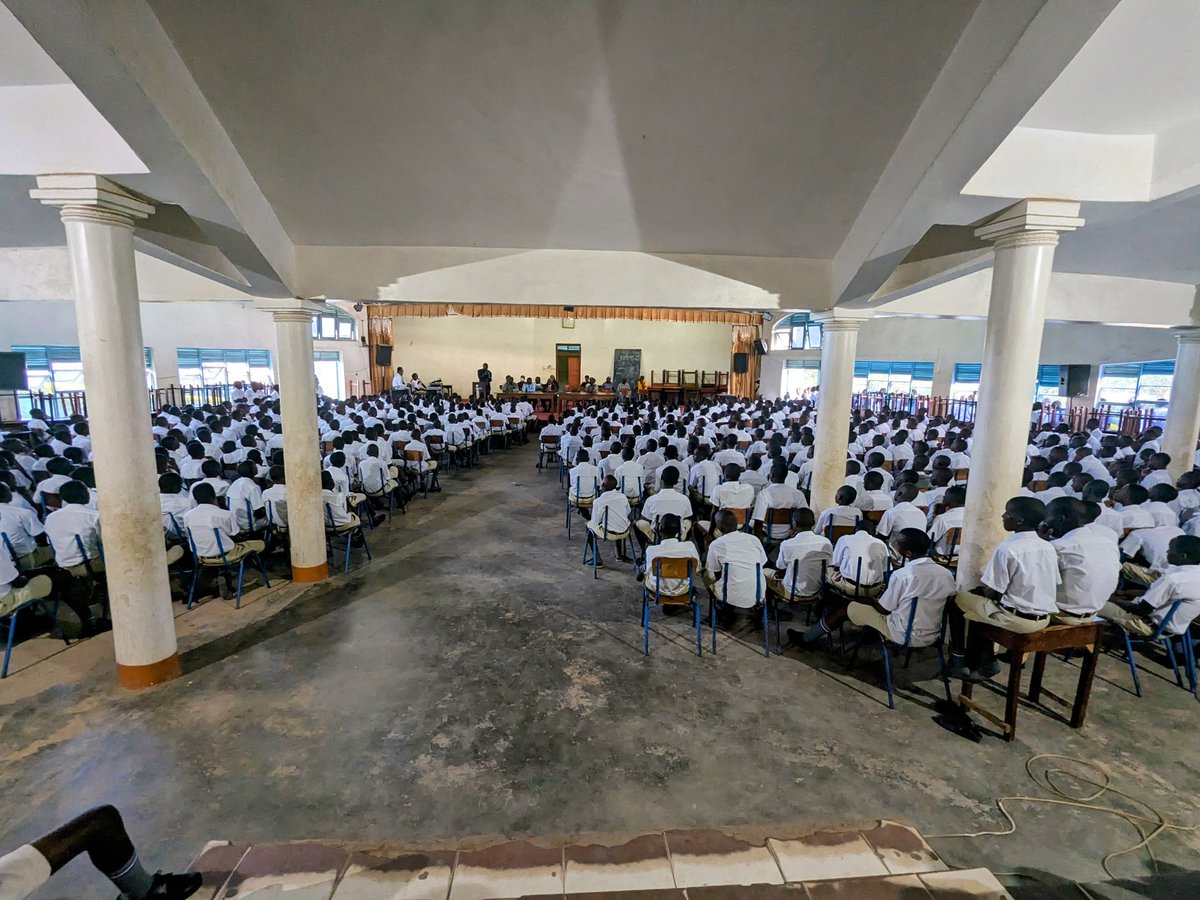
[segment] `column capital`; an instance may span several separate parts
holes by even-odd
[[[1079,202],[1066,200],[1026,199],[1015,204],[980,223],[974,232],[976,237],[996,244],[997,248],[1036,245],[1056,245],[1059,233],[1074,231],[1085,223],[1078,215],[1080,208]]]
[[[44,204],[59,207],[62,221],[93,222],[132,228],[134,221],[148,217],[154,212],[154,207],[145,198],[102,176],[93,174],[57,174],[37,176],[37,188],[30,191],[30,197]]]
[[[810,320],[820,324],[824,330],[833,331],[858,331],[864,323],[872,319],[875,315],[874,311],[863,309],[834,308],[827,310],[810,312]]]
[[[275,322],[311,322],[313,316],[325,311],[324,305],[318,301],[299,298],[260,298],[255,300],[255,308],[262,311],[271,313]]]
[[[1187,343],[1200,343],[1200,326],[1180,326],[1171,329],[1171,333],[1173,333],[1180,344]]]

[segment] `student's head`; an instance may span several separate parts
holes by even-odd
[[[864,476],[863,480],[864,488],[868,491],[877,491],[882,490],[884,482],[882,474],[877,471],[870,471]]]
[[[917,486],[911,482],[901,483],[894,494],[894,498],[897,503],[911,502],[915,500],[919,494],[919,490]]]
[[[1124,506],[1135,505],[1141,505],[1149,500],[1149,493],[1147,489],[1139,484],[1134,483],[1122,486],[1117,492],[1115,499]]]
[[[222,443],[221,449],[222,453],[234,453],[237,449],[237,444],[232,440],[227,440]]]
[[[963,486],[955,486],[947,489],[944,494],[942,499],[942,503],[946,509],[951,509],[961,507],[965,504],[966,494],[966,488]]]
[[[659,480],[661,488],[673,488],[678,484],[679,476],[679,470],[672,466],[664,469]]]
[[[237,469],[237,475],[241,478],[254,478],[257,474],[257,466],[253,461],[245,460],[238,464]]]
[[[885,461],[883,454],[876,452],[868,454],[866,461],[869,468],[873,469],[877,469],[882,467]]]
[[[1156,484],[1148,490],[1148,497],[1150,501],[1169,503],[1174,502],[1178,497],[1179,493],[1177,489],[1168,484]]]
[[[345,466],[346,460],[344,452],[339,450],[331,453],[329,457],[329,462],[331,467],[341,468]]]
[[[848,485],[844,485],[835,492],[835,503],[839,506],[852,506],[857,499],[858,493],[854,487]]]
[[[723,467],[723,476],[726,482],[737,482],[740,478],[742,468],[735,463],[730,463]]]
[[[792,531],[796,533],[812,531],[815,526],[816,518],[814,513],[809,507],[799,507],[792,510],[790,521]]]
[[[201,472],[205,478],[219,478],[222,473],[222,468],[221,464],[214,460],[209,459],[204,462],[201,467]]]
[[[889,542],[892,549],[903,559],[918,559],[928,555],[930,541],[926,533],[919,529],[913,528],[905,528],[897,531],[891,535]]]
[[[576,457],[576,463],[585,463],[589,461],[589,455],[587,449],[580,448],[577,452]]]
[[[75,464],[63,457],[55,457],[48,460],[46,464],[46,470],[52,474],[59,475],[69,476],[75,468]]]
[[[1044,520],[1046,508],[1043,502],[1034,498],[1024,497],[1014,497],[1007,502],[1002,517],[1002,523],[1006,531],[1015,532],[1032,531],[1037,529]]]
[[[667,514],[660,517],[658,521],[659,534],[662,539],[676,539],[681,536],[682,524],[680,517],[675,514]]]
[[[1166,469],[1169,465],[1171,461],[1171,457],[1167,454],[1162,452],[1155,452],[1150,455],[1148,459],[1149,468],[1156,471]]]
[[[199,504],[205,504],[216,505],[217,501],[216,492],[212,485],[201,482],[195,485],[192,490],[192,496],[195,502]]]
[[[323,490],[334,490],[335,486],[332,474],[327,470],[323,470],[321,474],[321,485]]]
[[[1099,504],[1107,497],[1109,488],[1105,482],[1098,480],[1094,480],[1084,485],[1082,492],[1082,501]]]
[[[1058,497],[1045,506],[1043,524],[1053,537],[1060,537],[1085,524],[1084,517],[1083,502],[1069,497]]]
[[[739,526],[737,519],[733,513],[727,509],[721,509],[714,515],[714,522],[715,528],[723,534],[728,534],[737,531]]]
[[[177,473],[171,472],[167,472],[160,476],[158,480],[159,490],[161,494],[168,495],[173,495],[181,493],[183,486],[182,479]]]
[[[1173,566],[1188,566],[1200,564],[1200,538],[1185,535],[1173,538],[1168,547],[1167,562]]]
[[[1189,470],[1181,475],[1177,481],[1177,486],[1179,490],[1195,490],[1200,483],[1200,474],[1193,470]]]
[[[1064,471],[1060,471],[1049,476],[1047,480],[1048,487],[1059,488],[1063,488],[1068,484],[1070,479],[1068,474]]]
[[[67,504],[86,505],[90,500],[90,493],[86,484],[77,480],[72,480],[65,483],[60,487],[59,492],[60,498],[63,504]]]
[[[205,454],[205,449],[202,443],[198,441],[193,441],[188,443],[186,448],[189,458],[196,460],[203,459]]]

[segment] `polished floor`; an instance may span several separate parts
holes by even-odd
[[[535,472],[531,447],[492,456],[480,470],[444,477],[444,493],[415,503],[408,514],[370,536],[375,561],[313,590],[278,589],[234,611],[231,603],[212,601],[179,619],[186,676],[153,690],[126,694],[115,687],[104,637],[36,662],[33,645],[17,647],[14,675],[0,684],[0,848],[29,840],[87,806],[109,801],[120,807],[151,866],[182,867],[210,839],[248,845],[305,839],[430,843],[473,835],[554,837],[594,831],[646,832],[682,828],[894,818],[913,822],[951,866],[988,867],[1007,882],[1103,881],[1102,857],[1138,841],[1131,824],[1109,814],[1015,801],[1016,833],[1006,837],[935,837],[1006,828],[994,802],[1001,796],[1045,796],[1025,771],[1033,754],[1066,754],[1105,766],[1117,788],[1140,798],[1172,822],[1195,827],[1200,786],[1200,705],[1155,661],[1146,661],[1145,698],[1135,698],[1122,661],[1103,658],[1085,728],[1073,732],[1052,709],[1022,708],[1018,741],[972,743],[934,726],[932,703],[940,688],[927,658],[899,677],[896,711],[887,710],[878,660],[852,670],[824,652],[764,658],[756,631],[721,636],[718,655],[697,658],[684,621],[656,619],[649,659],[641,653],[637,590],[628,568],[610,561],[598,580],[580,563],[583,537],[565,538],[561,493],[553,474]],[[1196,870],[1200,833],[1170,830],[1153,845],[1163,871]],[[75,864],[39,898],[103,896],[86,864]],[[1112,861],[1116,874],[1136,881],[1152,871],[1141,851]],[[1069,695],[1077,670],[1056,660],[1047,671],[1048,687]]]

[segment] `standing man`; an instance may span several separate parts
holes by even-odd
[[[477,381],[479,384],[480,399],[486,399],[490,396],[492,375],[486,362],[481,367],[477,372]]]

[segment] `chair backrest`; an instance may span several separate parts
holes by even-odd
[[[855,533],[856,529],[856,525],[838,525],[831,523],[827,526],[826,533],[826,537],[832,544],[836,544],[839,538]]]
[[[969,478],[969,469],[965,468],[960,468],[955,470],[954,477],[956,481],[967,481]]]
[[[489,420],[489,425],[494,429],[501,429],[505,426],[504,420],[494,418]]]
[[[767,508],[766,513],[765,523],[767,526],[782,525],[790,525],[793,509],[784,507],[786,508]]]
[[[1174,617],[1183,600],[1182,599],[1174,602],[1169,606],[1166,613],[1163,618],[1156,627],[1151,635],[1145,639],[1149,641],[1156,641],[1162,638]]]
[[[874,523],[877,524],[881,521],[885,511],[872,509],[872,510],[863,511],[865,518]]]
[[[172,528],[178,538],[182,541],[186,539],[185,534],[174,513],[168,513],[168,516],[171,522]]]
[[[423,461],[424,453],[420,450],[411,450],[405,449],[405,459],[408,461],[419,462]]]
[[[79,534],[74,534],[74,540],[82,559],[82,563],[90,576],[94,577],[95,575],[81,537]]]
[[[325,502],[324,507],[327,527],[335,527],[335,523],[332,511],[331,504]]]
[[[550,447],[557,447],[560,443],[560,435],[547,435],[541,437],[540,441],[543,446]]]
[[[739,527],[745,527],[748,521],[751,510],[750,508],[733,508],[731,507],[726,510],[734,515],[738,523]]]
[[[653,561],[652,572],[656,578],[672,578],[679,579],[690,578],[694,575],[696,561],[690,557],[658,557]]]
[[[227,565],[229,564],[219,528],[214,527],[213,531],[219,554],[223,565]]]
[[[761,579],[762,565],[759,563],[755,563],[755,606],[762,602],[762,583]],[[730,563],[726,562],[723,566],[722,581],[722,598],[728,603],[728,586],[730,567]]]
[[[255,518],[250,498],[246,497],[244,501],[247,519],[247,530],[253,530]]]
[[[16,565],[18,557],[12,544],[7,534],[0,531],[0,540],[2,540],[5,548],[12,559],[14,566]]]
[[[914,596],[911,601],[911,604],[906,626],[904,640],[901,646],[906,647],[910,645],[912,634],[919,598]]]
[[[440,436],[425,436],[425,443],[432,449],[440,449],[444,443],[444,439]]]
[[[44,508],[54,510],[62,508],[62,500],[60,495],[55,492],[44,492],[42,496]]]
[[[948,529],[945,536],[948,541],[947,557],[954,557],[961,539],[962,527],[955,527]]]
[[[882,465],[883,470],[889,472],[893,471],[894,464],[892,460],[885,460]]]

